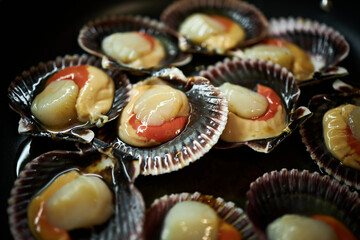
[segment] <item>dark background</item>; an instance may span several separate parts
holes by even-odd
[[[23,71],[43,61],[53,60],[58,56],[63,56],[67,54],[84,53],[77,44],[77,38],[80,28],[89,21],[101,16],[115,13],[140,14],[158,18],[161,12],[171,1],[158,0],[146,1],[114,1],[110,0],[98,1],[92,0],[64,1],[26,1],[0,0],[0,47],[1,51],[0,80],[1,109],[0,172],[1,189],[0,193],[1,239],[11,239],[7,218],[6,207],[11,188],[16,177],[16,165],[21,144],[27,138],[17,133],[17,128],[19,116],[8,107],[7,89],[11,81]],[[245,147],[229,150],[219,150],[213,149],[200,160],[181,170],[173,173],[159,176],[140,176],[136,181],[137,186],[143,194],[147,207],[157,197],[174,192],[189,192],[198,191],[216,196],[222,197],[226,200],[233,201],[240,207],[245,207],[245,195],[250,183],[265,172],[285,168],[309,169],[311,171],[318,171],[317,167],[306,152],[297,130],[270,154],[257,153]],[[343,34],[350,45],[350,54],[340,65],[346,67],[351,74],[344,79],[355,84],[359,84],[360,78],[360,16],[359,9],[353,5],[352,1],[333,0],[333,7],[329,13],[322,11],[319,6],[320,1],[308,0],[304,1],[290,1],[248,0],[259,8],[267,17],[294,16],[299,16],[319,21],[331,26]],[[319,93],[331,92],[331,81],[312,87],[303,87],[299,105],[306,105],[309,98],[313,95]]]

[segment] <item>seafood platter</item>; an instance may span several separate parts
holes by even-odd
[[[15,47],[25,34],[29,39],[18,52],[27,56],[11,55],[8,62],[20,63],[7,71],[5,105],[6,121],[2,122],[2,179],[6,186],[2,196],[5,226],[4,236],[11,239],[173,239],[245,240],[256,239],[360,239],[360,69],[356,66],[360,59],[360,33],[351,19],[359,16],[350,6],[336,1],[328,1],[326,6],[314,1],[289,4],[285,1],[195,0],[160,1],[80,1],[76,3],[64,2],[64,6],[39,14],[36,3],[31,9],[35,12],[20,11],[25,26],[33,26],[20,34],[13,26],[14,40],[7,43]],[[39,41],[30,36],[41,36]],[[6,4],[9,10],[16,6]]]

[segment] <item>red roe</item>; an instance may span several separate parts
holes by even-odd
[[[252,120],[261,121],[265,121],[274,117],[276,114],[278,110],[278,106],[281,106],[282,104],[281,100],[275,91],[274,91],[270,88],[259,84],[257,87],[257,91],[258,93],[266,98],[269,104],[268,108],[265,113],[261,116],[257,118],[252,119]]]
[[[86,83],[89,78],[89,73],[86,65],[80,65],[78,66],[71,66],[63,69],[57,72],[49,78],[47,82],[46,81],[46,86],[48,86],[51,82],[65,80],[73,80],[78,86],[80,90]]]
[[[152,126],[148,125],[145,123],[141,123],[141,121],[137,119],[135,114],[133,114],[130,118],[129,122],[133,129],[136,129],[137,135],[143,137],[145,137],[148,141],[153,140],[157,142],[165,142],[170,140],[177,136],[185,127],[186,123],[187,123],[188,119],[187,117],[177,117],[171,120],[167,121],[166,120],[163,124],[156,126]]]

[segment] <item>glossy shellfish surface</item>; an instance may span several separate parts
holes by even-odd
[[[177,203],[185,201],[195,201],[203,203],[208,205],[214,209],[217,213],[219,217],[223,219],[228,223],[235,227],[242,235],[244,239],[257,239],[253,231],[252,226],[248,218],[241,208],[236,207],[234,203],[230,202],[226,202],[224,199],[211,196],[196,192],[192,194],[185,193],[166,195],[154,201],[146,213],[145,231],[146,239],[159,239],[159,235],[161,231],[164,220],[166,215],[173,206]]]
[[[309,109],[314,112],[313,117],[307,122],[302,125],[300,129],[300,133],[302,137],[302,140],[306,147],[306,149],[310,154],[311,158],[315,161],[318,166],[328,174],[332,176],[336,179],[358,190],[360,189],[360,171],[343,164],[331,154],[327,148],[323,135],[323,130],[322,123],[324,114],[331,109],[346,104],[353,104],[359,106],[360,104],[360,93],[341,93],[317,95],[312,98],[309,103]]]
[[[267,20],[263,14],[254,6],[243,1],[229,0],[214,1],[208,0],[182,0],[175,2],[166,8],[161,15],[160,19],[173,30],[178,31],[181,24],[187,17],[194,13],[199,13],[217,15],[227,18],[240,25],[245,30],[245,39],[239,42],[236,46],[245,46],[256,43],[267,35]],[[180,41],[180,48],[185,51],[209,54],[218,54],[220,53],[206,48],[206,47],[196,44],[188,39],[183,40],[185,41]],[[228,51],[219,54],[223,55],[229,55]]]
[[[157,146],[149,147],[135,147],[126,143],[119,138],[116,133],[116,125],[112,124],[99,130],[98,138],[131,155],[140,161],[140,170],[143,175],[154,175],[171,172],[182,168],[197,160],[210,150],[210,149],[217,141],[225,126],[228,111],[227,106],[227,102],[219,90],[212,85],[207,79],[200,77],[182,78],[176,74],[172,74],[171,70],[166,69],[153,75],[164,80],[171,86],[184,92],[188,100],[191,109],[187,124],[183,130],[174,138]]]
[[[280,18],[276,19],[274,18],[269,20],[269,36],[271,37],[285,40],[295,44],[303,50],[310,56],[315,68],[315,71],[311,79],[304,80],[302,81],[298,81],[299,86],[315,83],[322,80],[331,79],[344,76],[348,74],[347,70],[336,65],[346,58],[349,53],[350,49],[349,45],[343,36],[339,32],[324,24],[308,19],[288,17],[289,18]]]
[[[118,16],[112,16],[106,17],[90,22],[81,29],[78,38],[78,42],[81,48],[89,53],[102,58],[102,66],[105,68],[116,68],[131,72],[132,73],[150,73],[155,70],[158,70],[165,67],[176,66],[180,66],[188,63],[192,58],[190,54],[184,53],[178,48],[178,41],[181,41],[181,37],[178,36],[177,32],[170,29],[162,23],[156,20],[140,16],[120,15]],[[106,55],[102,48],[102,43],[104,39],[112,34],[117,33],[132,32],[136,31],[144,33],[156,38],[162,45],[165,49],[165,55],[162,61],[155,66],[149,67],[132,67],[113,58]]]
[[[304,121],[312,114],[306,107],[297,107],[296,104],[300,95],[300,91],[296,83],[292,74],[285,69],[271,63],[257,60],[242,60],[234,58],[234,59],[227,59],[212,66],[210,66],[205,70],[200,73],[203,77],[207,78],[217,87],[226,82],[245,87],[254,90],[258,83],[267,86],[273,89],[280,97],[286,109],[286,126],[281,134],[275,137],[264,139],[255,140],[243,142],[231,142],[219,141],[215,147],[222,148],[231,148],[246,145],[257,151],[268,153],[283,140]]]
[[[9,205],[7,210],[9,217],[9,221],[12,233],[15,239],[34,239],[30,231],[27,219],[27,210],[31,199],[57,176],[75,169],[78,171],[100,176],[110,188],[114,196],[114,213],[107,222],[100,226],[92,228],[91,230],[76,230],[68,232],[72,239],[137,239],[142,235],[145,212],[145,205],[141,194],[136,188],[133,183],[138,173],[136,162],[133,162],[131,157],[117,154],[116,158],[111,149],[99,141],[94,141],[92,144],[79,146],[79,151],[52,151],[41,155],[29,162],[20,173],[11,191],[11,195],[8,201]]]
[[[105,114],[107,119],[100,123],[79,123],[66,130],[53,131],[44,126],[32,113],[31,107],[35,97],[44,87],[45,81],[52,75],[60,70],[70,66],[88,65],[101,68],[101,61],[93,56],[83,55],[67,55],[45,63],[39,63],[39,65],[23,72],[21,76],[16,77],[14,81],[10,85],[8,89],[8,96],[10,99],[10,107],[15,111],[20,114],[21,117],[18,130],[20,134],[71,140],[85,142],[91,142],[94,136],[94,132],[90,128],[97,126],[100,127],[107,122],[116,119],[119,113],[126,104],[129,96],[130,87],[130,83],[126,75],[117,70],[107,70],[106,73],[113,79],[115,86],[114,99],[110,110]]]
[[[330,176],[322,176],[318,173],[310,173],[306,170],[301,171],[297,170],[289,170],[283,169],[280,171],[273,171],[265,174],[251,183],[250,189],[247,193],[247,199],[246,212],[254,226],[254,230],[258,235],[260,239],[266,239],[265,234],[265,229],[268,224],[277,218],[285,214],[298,214],[308,216],[316,214],[322,214],[334,217],[344,224],[355,236],[359,236],[360,230],[358,223],[360,220],[360,199],[357,192],[351,192],[346,185],[341,185],[338,181],[330,179]]]

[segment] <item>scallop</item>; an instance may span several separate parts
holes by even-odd
[[[130,82],[126,75],[118,70],[107,70],[105,71],[101,69],[101,60],[96,57],[85,55],[67,55],[45,63],[41,63],[27,71],[25,71],[12,82],[8,89],[8,96],[10,99],[10,107],[21,116],[18,130],[20,134],[84,142],[90,142],[94,137],[93,128],[102,126],[108,122],[116,119],[128,100],[130,88]],[[89,70],[91,77],[83,87],[78,87],[79,83],[75,83],[67,71],[73,71],[74,68],[78,72],[85,71],[87,76]],[[58,80],[63,78],[58,74],[66,76],[67,80]],[[54,80],[45,87],[46,82],[52,79]]]
[[[218,1],[204,0],[182,0],[173,3],[164,10],[160,18],[164,23],[172,29],[179,32],[185,39],[180,42],[180,47],[183,51],[207,54],[229,55],[232,49],[242,46],[247,46],[255,43],[264,38],[267,34],[267,20],[260,10],[250,4],[241,1],[229,0]]]
[[[228,130],[229,134],[224,136],[225,129],[223,133],[223,138],[214,146],[217,148],[232,148],[245,145],[259,152],[269,153],[297,128],[301,123],[305,121],[311,116],[311,112],[305,107],[297,107],[296,104],[300,95],[300,91],[293,76],[290,72],[276,64],[260,60],[232,59],[227,59],[217,63],[200,72],[200,75],[210,80],[213,85],[217,87],[223,86],[223,84],[230,84],[234,85],[233,91],[236,91],[236,86],[240,86],[250,90],[254,94],[259,94],[254,91],[261,86],[266,89],[273,91],[279,97],[278,104],[284,108],[271,118],[275,122],[265,128],[272,129],[267,136],[263,134],[267,131],[258,130],[259,134],[253,137],[255,130],[253,120],[243,121],[239,122],[236,117],[240,113],[231,113],[231,103],[229,103],[230,114],[234,115],[234,117],[228,118],[227,127],[242,125],[242,128],[236,127],[234,131]],[[260,105],[259,97],[252,97],[248,96],[241,100],[243,105],[252,105],[256,108],[259,106],[265,107],[264,103]],[[280,122],[275,120],[278,114],[280,117]],[[274,105],[276,110],[280,107]],[[244,137],[247,132],[251,134]],[[245,107],[240,108],[245,111]],[[283,121],[283,125],[278,125]],[[261,110],[258,114],[262,114]]]
[[[215,225],[218,223],[217,217],[221,219],[231,226],[231,228],[235,228],[239,232],[243,238],[241,239],[256,239],[256,236],[253,231],[251,223],[242,209],[238,207],[232,202],[227,202],[223,199],[219,197],[215,197],[197,192],[193,193],[183,193],[167,195],[161,197],[155,200],[154,201],[146,212],[146,219],[144,231],[146,239],[160,239],[160,236],[165,223],[166,216],[172,211],[176,211],[175,206],[177,209],[180,203],[186,205],[185,209],[195,208],[194,211],[205,212],[206,216],[214,221]],[[186,218],[187,218],[188,214],[180,214]],[[197,220],[191,219],[192,222]],[[179,217],[179,214],[175,215]],[[215,213],[216,217],[213,216]],[[198,209],[199,206],[201,210]]]
[[[314,72],[307,77],[302,75],[302,79],[298,78],[296,80],[299,86],[315,84],[323,80],[332,79],[345,76],[348,74],[347,70],[344,68],[337,65],[349,55],[350,48],[348,43],[341,33],[323,23],[322,23],[309,19],[289,17],[283,18],[273,18],[269,20],[268,33],[268,37],[284,40],[293,44],[306,53],[310,59],[314,68]]]
[[[291,170],[283,169],[279,171],[273,171],[265,173],[250,184],[250,187],[247,193],[247,200],[245,208],[246,213],[253,224],[254,230],[260,239],[268,239],[266,233],[266,228],[284,228],[282,227],[270,226],[276,219],[297,216],[295,221],[290,220],[286,221],[288,225],[301,221],[303,226],[307,224],[301,219],[303,217],[310,217],[313,219],[332,219],[332,221],[344,226],[353,238],[346,239],[353,239],[360,234],[360,229],[358,225],[360,209],[360,199],[357,192],[350,190],[347,185],[342,184],[326,175],[323,176],[316,172],[311,173],[307,170],[301,170],[293,169]],[[297,227],[291,228],[296,232]],[[308,227],[305,232],[310,231]],[[283,239],[278,236],[276,239]]]
[[[358,107],[360,104],[360,93],[356,91],[355,87],[353,92],[327,94],[321,94],[313,96],[308,103],[309,110],[315,112],[312,118],[302,126],[300,128],[300,133],[302,137],[302,141],[305,145],[311,157],[320,168],[325,172],[339,181],[348,185],[356,189],[360,189],[360,171],[353,167],[356,165],[342,163],[335,155],[330,152],[329,149],[325,143],[323,125],[324,115],[330,110],[347,106],[352,106],[351,109]],[[331,142],[335,141],[341,144],[342,148],[338,148],[337,153],[344,150],[345,148],[348,149],[347,144],[347,140],[341,141],[339,142],[339,138],[335,136],[338,139],[331,138]],[[340,89],[339,85],[336,86]],[[343,124],[347,126],[347,123]]]
[[[141,235],[143,230],[145,213],[145,204],[141,194],[133,184],[139,172],[137,162],[131,157],[123,153],[118,152],[115,154],[113,150],[99,140],[86,145],[77,145],[78,149],[69,151],[56,150],[45,153],[28,162],[16,179],[8,201],[9,205],[7,210],[12,234],[15,239],[37,239],[41,236],[51,233],[51,225],[60,228],[56,232],[75,239],[115,239],[138,239]],[[35,221],[31,221],[33,215],[42,216],[37,213],[37,203],[44,203],[44,207],[48,220],[39,218]],[[46,221],[51,224],[46,226]],[[41,231],[46,229],[50,231]]]
[[[242,58],[261,59],[271,61],[281,66],[286,68],[292,72],[298,82],[309,79],[315,72],[315,68],[313,63],[309,55],[305,51],[295,44],[282,40],[274,38],[268,38],[251,47],[244,49]]]
[[[131,142],[128,142],[117,135],[118,126],[115,123],[98,130],[97,137],[114,147],[131,155],[140,161],[140,165],[141,173],[145,175],[156,175],[166,173],[180,169],[197,160],[210,150],[213,145],[218,141],[219,137],[224,129],[227,118],[228,107],[226,99],[221,93],[219,89],[214,87],[207,79],[198,76],[192,77],[186,77],[178,68],[169,68],[155,73],[150,77],[143,80],[152,86],[151,82],[163,87],[175,89],[181,92],[180,96],[186,96],[188,106],[185,108],[184,113],[189,111],[189,115],[180,116],[174,120],[184,121],[185,125],[181,124],[184,128],[168,139],[159,143],[145,146],[135,145]],[[152,133],[153,136],[166,134],[166,131],[159,130]],[[154,122],[162,119],[159,114],[155,114]],[[142,111],[146,120],[150,111]],[[166,112],[170,114],[173,108],[166,108]],[[182,104],[179,103],[177,108],[181,109]],[[178,124],[169,124],[170,128]],[[145,106],[154,105],[148,102]],[[134,118],[134,124],[139,121]],[[165,98],[167,94],[161,94]],[[145,123],[143,129],[147,128]],[[131,108],[128,113],[132,113]],[[122,122],[122,118],[118,119]],[[142,130],[140,129],[139,135]]]
[[[145,16],[115,15],[117,16],[108,16],[94,20],[85,25],[81,30],[78,37],[78,42],[81,48],[89,53],[102,58],[102,66],[105,68],[115,68],[130,72],[130,73],[140,75],[158,70],[167,67],[184,65],[191,61],[193,55],[182,52],[178,47],[179,41],[183,41],[176,31],[171,30],[161,22]]]

